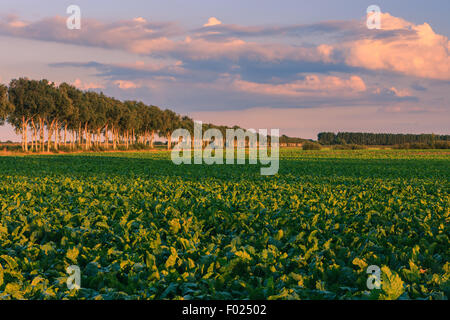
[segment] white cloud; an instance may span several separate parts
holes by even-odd
[[[208,27],[222,24],[222,22],[215,17],[211,17],[209,18],[207,23],[202,26],[204,27]]]
[[[134,18],[133,21],[140,23],[146,23],[147,21],[145,18],[141,17],[136,17],[138,18]]]

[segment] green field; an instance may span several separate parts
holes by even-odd
[[[275,176],[261,176],[258,165],[173,165],[168,152],[138,153],[97,153],[54,155],[6,156],[0,158],[0,299],[236,299],[448,299],[450,292],[449,234],[450,204],[449,190],[450,158],[448,151],[416,150],[307,151],[282,149],[279,174]],[[369,291],[366,286],[368,265],[378,265],[382,270],[382,290]],[[81,290],[68,291],[66,267],[76,264],[82,271]]]

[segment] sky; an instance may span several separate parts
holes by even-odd
[[[21,77],[71,83],[84,90],[95,90],[120,99],[138,100],[189,115],[196,120],[218,124],[257,129],[279,129],[282,134],[313,139],[322,131],[340,131],[450,134],[450,19],[446,13],[450,12],[450,0],[423,1],[409,0],[370,1],[358,0],[274,1],[264,0],[228,1],[210,0],[128,0],[79,0],[1,0],[0,5],[0,82],[7,84],[12,79]],[[69,30],[66,25],[68,5],[78,5],[81,10],[81,29]],[[367,29],[367,7],[375,4],[381,8],[380,29]],[[19,139],[9,125],[0,128],[0,141]]]

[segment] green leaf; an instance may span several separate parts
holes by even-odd
[[[0,286],[2,286],[4,279],[4,273],[2,265],[0,263]]]
[[[353,258],[355,259],[351,262],[355,265],[359,266],[361,270],[366,270],[368,265],[365,261],[359,258]]]
[[[250,255],[247,252],[243,251],[239,251],[235,252],[235,255],[243,259],[244,260],[250,261],[252,259]]]
[[[77,263],[77,258],[79,254],[79,251],[77,247],[75,247],[73,248],[68,250],[66,254],[66,257],[74,263]]]
[[[171,219],[173,220],[169,221],[170,230],[174,233],[178,233],[178,232],[181,228],[181,224],[180,224],[178,219]]]
[[[166,261],[165,264],[166,269],[167,269],[175,265],[176,261],[177,261],[178,255],[175,249],[171,247],[171,254]]]
[[[283,230],[281,228],[279,231],[278,229],[277,235],[275,237],[276,240],[281,240],[283,238],[284,234]]]
[[[381,267],[382,274],[381,275],[382,281],[381,288],[383,293],[380,295],[380,299],[387,300],[395,300],[399,298],[403,294],[404,290],[403,282],[399,275],[392,271],[386,266]]]
[[[149,268],[151,268],[156,265],[156,260],[155,256],[151,254],[147,251],[146,254],[146,266]]]

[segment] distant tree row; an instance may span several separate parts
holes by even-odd
[[[450,141],[450,135],[420,134],[401,134],[379,133],[370,133],[348,132],[340,132],[336,134],[332,132],[322,132],[318,134],[318,142],[324,145],[340,145],[344,144],[367,145],[400,145],[410,143],[433,143],[437,141]]]
[[[9,87],[0,84],[0,126],[7,122],[13,126],[16,132],[22,135],[22,149],[27,152],[29,148],[35,151],[40,151],[56,149],[63,145],[72,149],[79,147],[87,150],[95,146],[103,146],[109,149],[110,143],[115,150],[120,143],[128,148],[130,144],[144,144],[153,148],[155,133],[168,139],[167,148],[171,147],[171,133],[178,128],[184,128],[193,134],[194,122],[191,118],[179,115],[169,109],[163,110],[155,106],[149,106],[137,101],[121,101],[93,91],[82,91],[71,85],[63,83],[58,86],[46,80],[30,80],[25,78],[11,80]],[[224,135],[228,127],[209,124],[203,124],[203,129],[215,128],[220,130]],[[31,147],[28,139],[31,135]]]
[[[279,143],[283,144],[294,143],[303,143],[308,140],[306,140],[301,138],[294,137],[290,137],[285,135],[283,135],[279,137]]]

